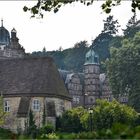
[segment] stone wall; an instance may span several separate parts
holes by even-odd
[[[40,97],[31,97],[30,104],[30,105],[29,109],[31,109],[33,113],[35,121],[35,125],[36,123],[37,127],[41,127],[42,125],[43,115],[44,111],[44,107],[45,107],[45,111],[47,112],[46,108],[46,102],[54,102],[55,106],[55,116],[47,116],[47,114],[46,115],[46,124],[51,122],[54,126],[56,119],[55,121],[56,116],[60,116],[66,110],[71,109],[71,102],[67,100],[58,98]],[[14,132],[22,131],[23,132],[27,126],[27,124],[29,117],[17,117],[17,113],[19,106],[21,97],[12,97],[10,98],[4,98],[4,101],[9,101],[10,107],[10,112],[8,112],[6,117],[5,119],[5,123],[2,127],[9,129]],[[33,100],[35,99],[39,100],[40,104],[40,110],[38,111],[33,110]]]
[[[85,106],[88,107],[89,107],[95,104],[97,98],[99,98],[100,84],[99,76],[100,72],[99,65],[95,64],[86,64],[88,65],[84,65],[84,70],[85,74],[84,81],[84,98]]]
[[[17,132],[17,127],[18,129],[17,124],[17,113],[20,101],[21,98],[19,97],[12,97],[10,98],[4,98],[4,101],[9,101],[10,105],[10,112],[8,112],[5,119],[5,123],[2,127],[9,129],[10,129],[14,132]]]

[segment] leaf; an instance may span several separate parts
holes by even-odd
[[[58,8],[55,8],[54,11],[54,13],[58,12]]]
[[[111,9],[109,8],[108,7],[105,11],[107,14],[111,12]]]
[[[25,13],[26,11],[27,13],[28,7],[24,6],[23,9]]]
[[[88,6],[92,3],[88,2],[87,5]]]

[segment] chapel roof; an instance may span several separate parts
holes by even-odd
[[[71,99],[64,85],[64,83],[60,76],[55,64],[52,58],[48,57],[43,57],[39,58],[35,57],[35,58],[31,57],[33,58],[28,57],[30,58],[14,59],[4,60],[0,60],[0,93],[1,91],[4,96],[44,96],[65,98],[69,100],[71,100]]]

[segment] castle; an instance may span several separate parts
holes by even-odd
[[[15,29],[12,29],[11,34],[11,39],[9,33],[7,29],[3,25],[3,21],[1,21],[0,34],[0,92],[3,97],[4,101],[4,111],[9,113],[6,117],[4,127],[10,129],[15,132],[18,130],[24,131],[26,129],[29,119],[29,113],[31,109],[35,118],[36,124],[39,128],[42,124],[44,113],[46,114],[45,121],[55,124],[55,117],[61,115],[64,111],[69,109],[72,107],[82,106],[88,108],[96,104],[96,99],[106,99],[110,101],[114,98],[113,97],[109,84],[108,79],[104,73],[100,74],[100,70],[99,57],[92,47],[86,54],[83,73],[73,73],[68,71],[62,70],[58,71],[54,62],[52,58],[48,57],[27,57],[24,48],[19,44],[19,40],[17,37],[17,33]],[[121,97],[119,102],[127,103],[127,98],[125,97]]]

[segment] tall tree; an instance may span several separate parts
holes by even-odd
[[[114,16],[109,15],[111,16],[108,16],[106,20],[103,20],[104,24],[104,28],[102,32],[103,33],[105,33],[109,35],[116,35],[118,33],[118,29],[120,26],[118,22],[118,20],[114,20],[113,17]]]
[[[123,94],[122,95],[127,93],[129,96],[129,103],[136,108],[140,107],[140,103],[135,100],[140,99],[140,94],[139,96],[140,90],[140,49],[140,44],[139,46],[140,40],[140,32],[139,32],[131,39],[124,39],[121,48],[112,48],[111,51],[111,59],[106,62],[108,71],[108,74],[110,82],[112,89],[113,94],[118,96],[119,94]]]
[[[140,30],[140,26],[138,25],[140,21],[137,21],[136,15],[136,11],[134,14],[129,20],[126,26],[126,30],[125,28],[123,31],[125,38],[131,37],[135,37],[134,36],[136,33],[137,32]]]
[[[106,20],[102,20],[104,21],[104,27],[101,33],[101,34],[98,35],[95,39],[96,40],[93,40],[91,47],[94,47],[96,52],[99,54],[100,60],[101,61],[105,61],[107,57],[108,59],[110,56],[110,51],[109,53],[110,46],[111,45],[109,45],[116,34],[117,34],[118,30],[118,29],[120,26],[118,22],[118,21],[113,19],[113,16],[108,16]]]

